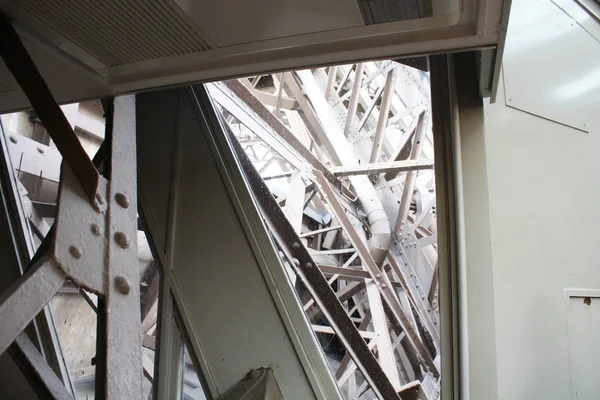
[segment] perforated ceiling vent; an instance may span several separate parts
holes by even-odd
[[[81,0],[15,0],[16,3],[108,66],[115,66],[163,57],[186,54],[205,50],[210,47],[205,41],[195,27],[169,3],[165,1],[139,0],[135,2],[115,0],[101,0],[97,1]]]
[[[357,0],[364,21],[366,25],[406,20],[430,17],[433,15],[431,0]]]

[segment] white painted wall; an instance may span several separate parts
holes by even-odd
[[[555,400],[575,399],[592,400],[589,396],[572,397],[567,308],[564,290],[570,288],[600,289],[600,37],[600,25],[585,14],[574,0],[557,0],[561,7],[549,0],[513,0],[504,63],[504,80],[500,85],[497,102],[492,105],[485,103],[485,149],[490,211],[493,264],[498,400],[538,399]],[[597,344],[589,350],[600,352]],[[586,132],[564,124],[582,127]],[[470,357],[486,357],[484,353]]]

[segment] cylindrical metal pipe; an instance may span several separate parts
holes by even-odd
[[[367,217],[372,236],[369,241],[371,255],[377,263],[383,263],[390,247],[391,235],[390,222],[373,186],[367,176],[357,175],[349,178],[356,191],[359,200]],[[326,101],[320,88],[310,70],[305,70],[296,72],[301,81],[305,92],[312,104],[323,126],[324,130],[331,142],[335,144],[334,149],[343,165],[358,165],[358,160],[342,129],[338,123],[330,106]]]

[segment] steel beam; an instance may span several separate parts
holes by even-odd
[[[64,273],[57,268],[52,260],[44,255],[32,265],[19,280],[3,293],[0,299],[0,319],[3,325],[0,336],[0,354],[4,353],[9,346],[63,285],[66,278]]]
[[[336,218],[343,227],[350,240],[360,257],[364,266],[371,276],[378,284],[377,286],[384,300],[392,312],[396,321],[406,334],[410,346],[418,358],[420,357],[424,360],[426,365],[437,375],[439,374],[429,351],[421,341],[415,329],[410,323],[403,310],[395,293],[391,282],[385,273],[383,273],[376,264],[365,245],[355,232],[354,228],[337,199],[335,194],[322,174],[318,171],[314,171],[315,180],[316,186],[331,209]]]
[[[351,134],[355,119],[360,95],[360,90],[363,72],[366,64],[362,63],[357,64],[353,86],[347,110],[346,125],[345,123],[344,133],[347,138]]]
[[[399,235],[402,228],[406,221],[408,214],[410,205],[414,190],[414,186],[417,174],[416,171],[409,171],[407,174],[404,186],[397,218],[394,231]],[[419,122],[417,126],[413,146],[410,157],[411,160],[416,160],[420,157],[423,147],[423,140],[427,131],[428,123],[428,112],[424,112],[419,117]]]
[[[380,108],[379,117],[374,139],[373,146],[370,158],[370,162],[373,163],[378,161],[381,155],[383,142],[388,121],[389,112],[395,89],[394,85],[396,74],[396,69],[391,69],[387,75],[383,95],[382,103]]]
[[[376,163],[354,166],[346,166],[334,167],[329,170],[337,177],[359,175],[366,175],[383,173],[394,172],[416,171],[421,170],[428,170],[434,168],[434,159],[422,159],[420,160],[408,160]]]
[[[9,352],[11,356],[40,399],[69,400],[73,400],[73,396],[68,392],[63,383],[49,366],[44,358],[25,333],[21,333],[9,348]]]
[[[297,274],[309,291],[337,334],[346,349],[351,355],[375,393],[381,399],[399,399],[398,395],[363,339],[325,278],[312,259],[306,248],[302,245],[299,237],[285,217],[282,211],[272,196],[265,196],[269,191],[252,164],[235,138],[229,137],[244,169],[250,186],[263,212],[263,216],[274,237],[289,261],[293,266]],[[321,172],[322,179],[327,182],[325,178]]]
[[[106,332],[108,349],[106,355],[106,389],[107,399],[133,399],[140,398],[142,391],[142,382],[141,375],[142,367],[140,325],[139,266],[137,248],[137,174],[136,151],[135,96],[129,95],[116,98],[114,104],[114,128],[111,153],[111,168],[112,172],[109,189],[108,236],[110,240],[106,275],[106,303],[107,307]]]
[[[56,146],[74,172],[88,199],[92,205],[97,205],[96,194],[100,176],[76,136],[72,128],[36,67],[15,30],[5,15],[0,13],[0,55],[30,102]]]

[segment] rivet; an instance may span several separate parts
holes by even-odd
[[[95,197],[99,204],[104,204],[104,199],[102,195],[103,194],[97,193],[96,193]]]
[[[99,236],[101,234],[100,227],[96,224],[92,224],[90,228],[92,233],[97,236]]]
[[[81,258],[82,254],[82,253],[81,249],[75,246],[70,246],[69,251],[72,256],[77,259]]]
[[[313,264],[309,262],[305,264],[305,268],[310,269],[313,267]]]
[[[425,296],[421,296],[421,299],[424,300],[425,298]]]
[[[437,321],[433,321],[433,324],[436,325],[437,325]]]
[[[386,287],[387,289],[387,283],[386,285],[385,283],[380,286],[385,289]]]
[[[121,248],[125,249],[129,247],[130,243],[130,241],[126,234],[122,232],[116,232],[114,236],[114,238],[117,243]]]
[[[299,266],[300,264],[299,260],[297,258],[293,258],[292,261],[294,264],[294,265]]]
[[[417,284],[419,283],[415,284],[416,288],[419,288],[419,284]]]
[[[115,194],[115,199],[117,203],[118,204],[125,209],[129,208],[129,201],[126,195],[120,192]]]
[[[381,274],[377,273],[376,276],[376,278],[381,278]]]
[[[292,248],[295,249],[299,249],[300,247],[300,243],[296,242],[293,242],[292,244]]]
[[[11,134],[9,138],[11,142],[16,144],[18,141],[16,137],[12,135]]]
[[[37,147],[37,151],[41,154],[44,154],[44,149],[40,147]]]
[[[119,292],[125,295],[126,295],[130,293],[131,287],[128,282],[125,278],[121,276],[117,276],[114,281],[115,287]]]

